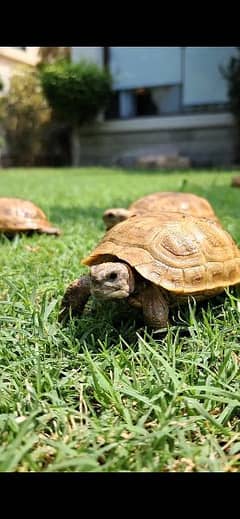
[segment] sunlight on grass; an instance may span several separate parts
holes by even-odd
[[[164,173],[109,170],[102,168],[69,169],[1,170],[1,196],[15,196],[30,199],[41,207],[52,222],[64,231],[60,238],[45,235],[17,236],[12,241],[0,236],[0,395],[0,471],[138,471],[142,472],[173,471],[240,471],[240,430],[239,423],[240,401],[240,335],[238,289],[232,289],[200,306],[190,304],[171,312],[172,324],[165,335],[146,329],[136,311],[126,312],[123,304],[110,304],[89,303],[81,320],[72,320],[68,325],[59,326],[57,316],[62,295],[69,282],[87,270],[79,261],[90,252],[104,233],[102,214],[105,209],[116,206],[127,207],[134,199],[149,193],[166,190],[191,192],[208,197],[222,223],[240,245],[239,190],[230,187],[231,178],[236,172],[205,171]]]

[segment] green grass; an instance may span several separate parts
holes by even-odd
[[[62,228],[64,235],[58,238],[41,235],[15,237],[12,242],[0,236],[0,471],[137,471],[141,472],[170,471],[240,471],[240,372],[240,312],[237,289],[232,289],[226,294],[196,307],[193,302],[172,313],[172,325],[164,336],[146,329],[136,313],[124,313],[124,305],[90,303],[81,320],[73,320],[62,328],[57,321],[60,300],[67,284],[86,270],[79,262],[91,250],[103,235],[102,213],[107,207],[126,206],[135,198],[159,190],[184,190],[207,196],[222,222],[240,246],[240,190],[229,187],[231,178],[236,172],[199,171],[177,173],[129,172],[93,168],[89,169],[37,170],[0,170],[1,196],[27,197],[40,205],[54,223]]]

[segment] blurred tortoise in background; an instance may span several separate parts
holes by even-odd
[[[12,235],[19,232],[37,231],[39,233],[44,233],[58,235],[62,232],[50,223],[42,210],[30,201],[16,198],[0,198],[0,232],[8,235]]]
[[[107,230],[119,223],[134,215],[140,215],[148,213],[167,211],[177,211],[194,216],[206,217],[218,220],[213,209],[208,201],[204,198],[191,193],[173,192],[157,192],[152,194],[142,197],[131,204],[128,209],[120,208],[112,208],[105,211],[103,215],[103,219]]]
[[[82,263],[90,267],[90,275],[85,275],[74,281],[67,289],[62,301],[59,319],[64,321],[70,316],[80,316],[90,295],[103,300],[117,300],[125,298],[128,303],[142,311],[145,323],[155,328],[161,328],[167,326],[170,307],[187,302],[189,296],[194,296],[197,302],[224,292],[224,288],[240,282],[240,251],[229,234],[214,220],[171,212],[164,212],[142,216],[134,216],[115,226],[107,232],[102,240],[93,251]]]
[[[231,186],[234,187],[238,187],[239,189],[240,185],[240,176],[237,176],[232,178]]]

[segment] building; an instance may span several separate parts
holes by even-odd
[[[105,114],[101,114],[94,125],[82,128],[73,138],[73,157],[74,165],[95,164],[111,165],[121,163],[131,164],[133,158],[149,153],[179,154],[189,157],[195,166],[228,165],[234,162],[234,128],[233,119],[228,108],[227,83],[221,72],[220,67],[225,66],[237,50],[233,47],[72,47],[72,61],[77,62],[82,59],[92,60],[101,66],[107,66],[112,74],[114,80],[112,100]]]
[[[19,65],[27,65],[35,67],[39,60],[39,47],[0,47],[0,95],[4,95],[8,91],[11,77],[17,69]],[[5,156],[8,154],[7,144],[5,140],[3,130],[0,125],[0,166],[8,162],[8,158],[6,162]]]
[[[3,84],[3,90],[0,92],[5,93],[8,89],[11,75],[13,74],[16,69],[18,65],[24,65],[36,66],[39,60],[39,47],[0,47],[0,78]]]

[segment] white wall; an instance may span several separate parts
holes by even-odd
[[[10,63],[0,57],[0,78],[3,84],[3,90],[0,91],[0,95],[1,95],[5,94],[8,90],[10,82],[10,78],[12,74],[12,67]]]
[[[25,65],[23,64],[34,66],[38,63],[39,59],[39,47],[26,47],[26,50],[21,50],[20,48],[10,47],[0,47],[0,77],[3,81],[4,89],[0,91],[0,95],[5,94],[9,87],[10,79],[12,75],[15,71],[19,65]]]

